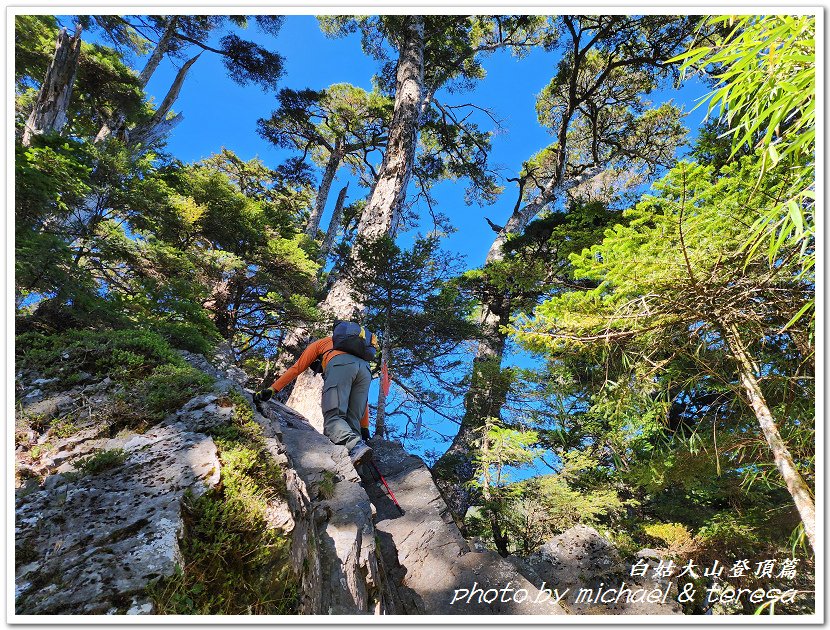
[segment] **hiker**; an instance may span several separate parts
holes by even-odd
[[[324,421],[324,433],[333,443],[345,446],[354,465],[372,459],[372,450],[366,443],[369,438],[369,421],[368,392],[372,378],[368,359],[374,358],[378,346],[377,337],[359,325],[351,322],[335,321],[332,335],[312,342],[293,365],[269,387],[255,394],[255,400],[266,401],[294,380],[309,367],[324,374],[324,383],[321,403]]]

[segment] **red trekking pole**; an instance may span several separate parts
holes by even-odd
[[[380,472],[374,460],[370,461],[372,467],[377,475],[380,481],[383,485],[388,493],[389,496],[394,504],[398,509],[402,515],[404,514],[404,510],[403,510],[395,497],[393,492]]]

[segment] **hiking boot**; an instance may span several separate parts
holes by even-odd
[[[370,461],[373,453],[372,449],[362,440],[359,440],[356,444],[349,452],[349,456],[354,466],[356,466],[360,463]]]

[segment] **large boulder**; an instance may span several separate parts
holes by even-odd
[[[562,600],[569,612],[576,614],[669,615],[682,614],[682,610],[676,599],[676,590],[669,577],[654,578],[654,572],[659,560],[650,556],[642,560],[649,565],[644,575],[631,576],[630,564],[624,562],[615,546],[595,529],[584,525],[577,525],[554,537],[541,546],[532,554],[516,564],[524,574],[558,588],[560,593],[568,588],[568,595]],[[607,604],[597,600],[602,588],[607,595]],[[608,589],[628,589],[632,595],[625,593],[617,599],[617,592]],[[655,598],[662,601],[647,601]]]
[[[157,427],[141,435],[132,435],[123,443],[124,461],[109,469],[80,476],[73,474],[48,476],[42,488],[18,498],[16,508],[15,546],[16,564],[16,613],[21,614],[70,614],[151,613],[153,605],[143,595],[148,583],[155,578],[172,575],[180,558],[178,539],[183,527],[180,503],[186,491],[198,496],[218,484],[220,465],[213,440],[202,434],[190,432],[183,424]]]

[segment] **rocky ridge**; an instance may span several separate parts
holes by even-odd
[[[598,612],[561,604],[538,590],[541,585],[554,589],[620,571],[614,550],[595,544],[600,534],[564,533],[524,561],[471,547],[458,530],[426,464],[394,442],[373,441],[377,461],[404,510],[402,515],[365,470],[362,480],[351,464],[344,448],[332,444],[299,414],[275,401],[255,409],[253,417],[263,428],[266,447],[283,471],[287,492],[268,506],[268,522],[291,536],[291,563],[301,585],[299,607],[301,614],[557,614]],[[253,401],[244,387],[245,374],[234,366],[230,353],[222,348],[210,359],[183,351],[182,355],[192,365],[215,379],[212,392],[194,397],[155,426],[116,432],[110,427],[81,423],[65,438],[21,423],[18,438],[27,445],[18,449],[16,504],[16,613],[21,614],[152,614],[156,610],[145,589],[152,580],[172,575],[181,561],[179,540],[183,532],[182,500],[186,492],[197,496],[218,484],[220,467],[215,444],[205,431],[230,422],[234,408],[226,396],[233,390]],[[83,407],[109,404],[117,387],[106,380],[46,394],[55,384],[17,379],[23,390],[20,418],[36,418],[53,427]],[[109,468],[90,475],[78,469],[85,456],[103,451],[118,452],[118,461]],[[524,597],[482,597],[480,592],[507,586]],[[35,461],[22,456],[40,443],[45,453]],[[668,609],[630,610],[604,612],[674,613]]]

